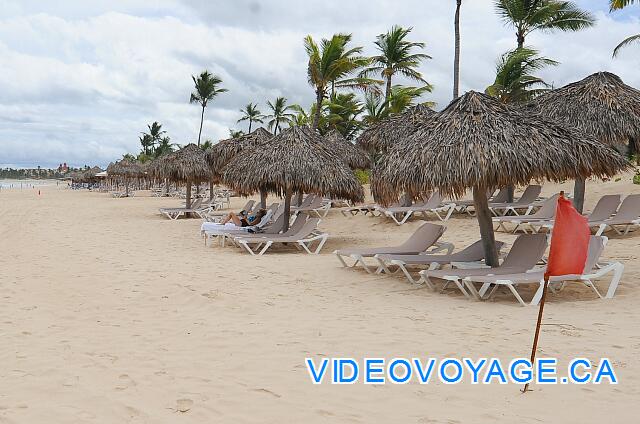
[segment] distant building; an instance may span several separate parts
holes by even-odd
[[[68,172],[69,170],[69,169],[66,163],[63,163],[59,165],[58,170],[59,173],[64,174]]]

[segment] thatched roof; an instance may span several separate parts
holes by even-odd
[[[436,112],[424,105],[417,105],[400,114],[393,114],[372,125],[361,134],[356,141],[356,145],[372,154],[384,152],[394,144],[410,135],[423,125],[427,123]]]
[[[416,195],[437,189],[446,195],[460,196],[470,187],[488,188],[516,184],[526,184],[532,179],[546,179],[555,181],[592,176],[604,177],[612,175],[628,166],[627,160],[612,148],[575,129],[565,127],[537,114],[526,114],[481,93],[469,92],[450,103],[448,107],[434,116],[429,124],[392,147],[382,159],[374,171],[372,187],[376,198],[383,203],[394,201],[401,191]]]
[[[103,172],[101,168],[97,166],[95,166],[81,173],[80,178],[85,181],[91,181],[96,179],[96,174]]]
[[[205,155],[201,148],[192,143],[187,145],[175,152],[163,156],[155,160],[148,170],[151,175],[157,178],[167,178],[174,181],[189,181],[194,182],[207,181],[213,177],[210,169],[205,160]]]
[[[263,128],[259,127],[251,133],[243,135],[239,137],[222,140],[209,149],[205,153],[205,158],[211,169],[215,173],[221,175],[224,167],[230,160],[243,150],[263,143],[274,137],[271,133]]]
[[[351,168],[354,169],[367,169],[371,165],[368,153],[345,139],[337,130],[333,129],[324,136],[325,144]]]
[[[143,171],[140,163],[127,159],[123,159],[110,164],[107,168],[107,172],[109,176],[118,176],[130,178],[133,177],[139,177],[143,175]]]
[[[324,140],[308,127],[300,126],[286,129],[263,145],[246,150],[229,161],[224,170],[223,179],[230,187],[238,191],[248,193],[262,189],[278,195],[300,191],[355,201],[363,201],[364,191],[352,172],[339,157],[324,145]]]
[[[607,72],[598,72],[579,81],[551,91],[539,97],[526,106],[566,125],[574,126],[586,133],[594,136],[603,143],[614,145],[626,143],[630,138],[640,139],[640,91],[625,84],[617,75]]]

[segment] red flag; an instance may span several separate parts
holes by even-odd
[[[579,214],[570,201],[564,198],[562,192],[558,199],[553,229],[548,263],[545,277],[573,274],[582,274],[587,259],[590,231],[587,218]]]

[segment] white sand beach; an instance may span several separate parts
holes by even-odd
[[[575,284],[548,298],[538,354],[558,357],[562,365],[575,356],[612,359],[621,384],[536,386],[523,396],[516,385],[429,384],[387,385],[312,385],[304,365],[304,357],[497,357],[505,360],[529,355],[537,308],[521,306],[506,293],[489,302],[471,302],[453,290],[445,295],[410,286],[399,277],[382,277],[341,268],[331,251],[346,246],[372,246],[403,240],[421,221],[398,227],[389,220],[359,216],[348,218],[333,210],[320,226],[332,235],[321,255],[313,256],[280,249],[255,258],[233,247],[203,246],[198,219],[170,221],[157,214],[157,207],[177,205],[179,200],[138,196],[116,200],[105,194],[73,191],[54,186],[35,191],[4,190],[0,197],[0,335],[2,342],[0,361],[0,423],[283,423],[287,422],[422,423],[633,423],[640,413],[640,366],[636,360],[640,353],[639,234],[612,237],[604,256],[625,263],[626,270],[614,300],[599,300],[589,288]],[[461,247],[478,238],[477,220],[458,213],[448,223],[444,239]],[[587,182],[587,210],[603,193],[640,193],[627,173],[620,182]],[[561,186],[546,183],[543,194],[573,187],[571,181]],[[514,235],[497,232],[497,239],[512,243]],[[233,198],[234,209],[244,203],[244,199]]]

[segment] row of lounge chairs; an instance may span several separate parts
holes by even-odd
[[[215,199],[206,201],[202,198],[198,198],[193,201],[190,207],[162,208],[158,209],[161,214],[172,220],[176,220],[182,216],[194,215],[201,218],[204,218],[213,211],[220,209],[223,205]]]
[[[389,207],[383,207],[376,204],[363,205],[354,207],[342,208],[341,213],[345,216],[354,216],[360,213],[365,215],[369,214],[372,216],[384,216],[390,218],[398,225],[403,225],[413,216],[420,214],[426,219],[430,213],[434,215],[441,221],[447,221],[455,209],[456,205],[452,202],[444,202],[440,193],[435,191],[428,199],[416,202],[409,206],[403,206],[396,204]]]
[[[342,249],[334,252],[344,267],[362,266],[367,272],[381,274],[392,274],[401,273],[412,284],[423,285],[435,291],[439,282],[443,283],[440,292],[452,285],[458,288],[468,299],[485,300],[493,297],[501,287],[507,287],[521,305],[527,305],[516,287],[539,284],[529,304],[534,305],[539,302],[542,292],[545,261],[543,257],[548,245],[548,236],[544,234],[525,234],[519,236],[498,267],[491,268],[482,263],[483,253],[481,242],[477,241],[455,253],[451,244],[438,241],[445,231],[445,227],[425,222],[405,243],[397,246],[361,249]],[[602,236],[591,236],[587,263],[582,274],[554,277],[551,281],[551,290],[559,291],[567,282],[578,281],[591,288],[601,298],[612,298],[621,278],[624,267],[620,262],[603,262],[600,258],[608,239]],[[593,281],[601,278],[610,273],[614,273],[605,296],[602,295]],[[365,262],[365,258],[371,258],[377,262],[375,271]],[[496,240],[496,247],[499,252],[505,244]],[[352,265],[347,265],[346,257],[354,261]],[[419,269],[416,277],[412,273],[415,267]],[[439,269],[448,265],[450,269]],[[446,250],[444,254],[435,253]]]
[[[528,185],[525,189],[520,198],[513,202],[507,202],[509,192],[507,187],[500,189],[494,196],[493,191],[487,193],[489,209],[494,216],[515,215],[527,215],[533,211],[539,204],[542,199],[539,197],[542,189],[541,185]],[[461,212],[465,212],[470,215],[474,215],[474,204],[473,200],[459,200],[454,202],[456,211]]]
[[[590,227],[594,230],[596,235],[601,235],[608,230],[612,230],[618,234],[625,235],[634,228],[640,226],[640,194],[628,195],[623,201],[621,195],[617,194],[603,195],[596,204],[592,212],[586,216]],[[545,201],[537,212],[530,215],[518,216],[502,216],[493,218],[493,222],[498,224],[496,230],[501,229],[508,231],[507,224],[511,224],[515,227],[510,231],[514,233],[519,230],[526,232],[536,233],[544,228],[549,229],[553,228],[557,195],[555,195]]]
[[[295,206],[291,206],[291,211],[297,214],[302,213],[314,213],[320,218],[324,218],[328,213],[332,205],[331,200],[322,197],[314,194],[309,194],[300,202],[300,206]],[[297,205],[298,200],[295,196],[293,204]]]

